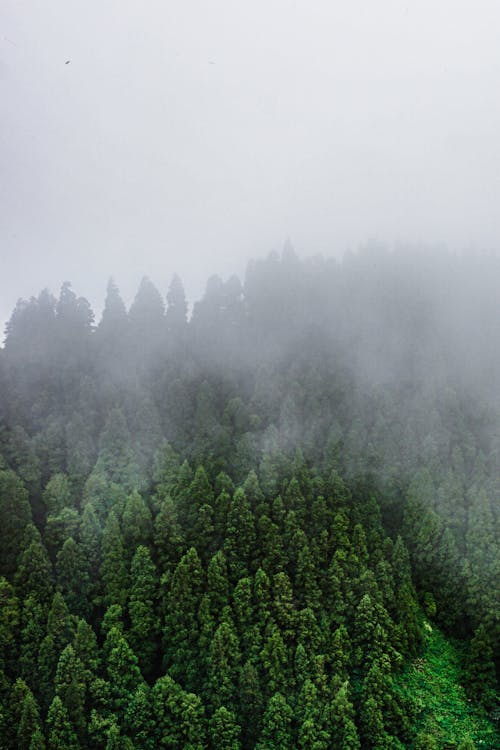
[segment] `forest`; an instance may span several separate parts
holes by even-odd
[[[176,274],[163,292],[144,277],[129,310],[110,279],[99,321],[87,301],[65,282],[56,298],[47,288],[14,307],[0,352],[0,747],[4,750],[433,750],[500,748],[500,302],[500,257],[372,247],[337,260],[318,257],[302,261],[289,245],[280,253],[249,263],[244,279],[211,277],[190,314],[182,283]]]

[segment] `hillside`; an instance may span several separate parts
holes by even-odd
[[[438,748],[495,747],[498,740],[498,685],[500,629],[499,482],[500,454],[498,314],[500,305],[492,279],[499,267],[495,259],[360,254],[340,262],[301,261],[290,251],[249,265],[245,280],[212,278],[190,317],[181,281],[174,276],[165,300],[150,280],[144,279],[129,311],[110,281],[102,317],[96,326],[89,303],[64,284],[57,300],[48,290],[15,306],[0,355],[0,731],[5,748],[204,749],[216,750]]]

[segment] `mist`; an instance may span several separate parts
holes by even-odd
[[[242,276],[248,259],[279,250],[288,236],[300,257],[321,254],[339,258],[374,238],[389,246],[400,243],[442,245],[459,252],[466,248],[497,249],[500,240],[497,213],[499,194],[500,65],[496,35],[500,13],[495,2],[419,2],[350,3],[259,1],[250,4],[223,2],[103,2],[96,5],[58,0],[25,3],[6,0],[1,7],[0,88],[3,104],[0,127],[2,188],[0,207],[1,319],[6,321],[17,299],[46,286],[54,290],[70,279],[97,309],[104,294],[103,278],[114,276],[129,304],[144,273],[165,290],[174,271],[183,278],[191,302],[201,296],[206,278],[213,273]]]
[[[4,0],[0,13],[0,325],[6,325],[0,351],[0,731],[6,749],[46,747],[197,750],[445,748],[500,748],[500,332],[500,180],[500,11],[496,2],[341,2],[192,0],[141,3],[137,0]]]

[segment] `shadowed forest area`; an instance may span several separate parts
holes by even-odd
[[[175,275],[165,297],[145,277],[128,311],[113,280],[109,282],[101,320],[96,323],[90,304],[65,283],[57,299],[47,290],[18,303],[9,320],[0,361],[0,746],[6,750],[99,750],[358,750],[495,748],[499,746],[500,596],[500,258],[492,256],[372,249],[337,260],[299,260],[290,248],[249,264],[244,280],[211,278],[190,316],[182,284]]]

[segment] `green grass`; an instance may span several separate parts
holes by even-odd
[[[422,654],[405,669],[397,681],[399,689],[414,700],[417,712],[416,728],[418,733],[430,734],[434,737],[440,750],[453,750],[468,733],[479,750],[498,750],[500,746],[500,735],[488,718],[468,699],[462,684],[461,657],[459,647],[449,640],[435,627],[424,623],[426,645]]]

